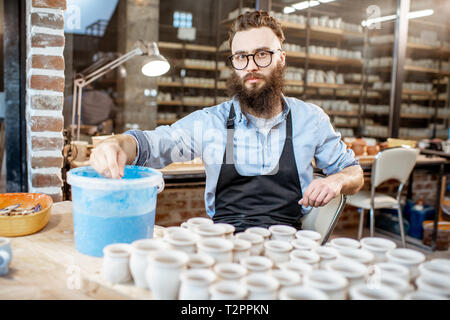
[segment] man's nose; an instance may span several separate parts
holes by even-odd
[[[253,58],[254,57],[248,57],[249,61],[247,67],[246,66],[246,71],[252,72],[255,71],[259,70],[259,68],[256,64]]]

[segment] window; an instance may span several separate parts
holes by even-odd
[[[192,26],[192,13],[175,11],[173,15],[173,26],[177,28],[191,28]]]

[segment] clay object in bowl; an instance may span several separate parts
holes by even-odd
[[[39,204],[41,208],[39,211],[25,215],[14,215],[10,216],[6,215],[0,215],[0,236],[13,237],[29,235],[37,232],[44,228],[47,225],[50,218],[53,201],[51,197],[45,194],[37,193],[6,193],[4,194],[0,194],[0,209],[14,205],[20,204],[20,207],[27,208],[35,207]]]

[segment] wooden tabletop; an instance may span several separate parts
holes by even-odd
[[[100,277],[102,258],[91,257],[80,253],[75,249],[73,230],[72,204],[69,200],[53,204],[50,221],[44,229],[32,235],[20,237],[10,238],[13,255],[8,276],[0,277],[0,299],[44,299],[118,299],[129,298],[131,296],[93,280]]]

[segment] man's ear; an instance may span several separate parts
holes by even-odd
[[[286,52],[284,51],[282,51],[280,55],[280,57],[283,67],[286,63]]]

